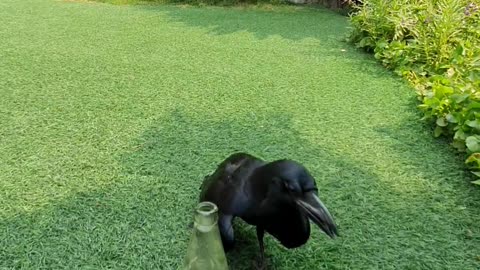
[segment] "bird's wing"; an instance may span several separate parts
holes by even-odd
[[[252,163],[256,163],[258,159],[248,154],[242,153],[236,153],[224,160],[217,168],[215,172],[205,178],[202,184],[200,198],[201,201],[209,201],[215,203],[222,213],[236,215],[245,207],[245,202],[246,198],[243,193],[243,187],[252,169]]]

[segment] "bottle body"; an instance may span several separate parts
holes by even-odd
[[[184,262],[183,269],[188,270],[229,270],[218,227],[218,209],[216,205],[210,202],[201,202],[196,206],[193,234],[189,244]]]

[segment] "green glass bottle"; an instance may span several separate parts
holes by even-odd
[[[197,205],[195,213],[193,234],[188,247],[183,267],[184,270],[228,270],[228,266],[217,223],[218,221],[218,209],[216,205],[210,202],[202,202]]]

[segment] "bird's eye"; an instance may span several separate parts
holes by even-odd
[[[294,186],[289,183],[285,183],[285,188],[289,191],[294,192],[295,190]]]

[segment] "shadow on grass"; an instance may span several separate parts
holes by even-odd
[[[336,210],[333,188],[340,185],[336,176],[329,173],[330,170],[323,170],[324,167],[339,167],[358,176],[367,174],[346,161],[339,160],[329,153],[303,140],[298,132],[292,129],[291,118],[287,115],[278,114],[272,116],[260,117],[238,116],[233,119],[226,119],[218,121],[203,119],[197,116],[189,116],[178,110],[156,124],[139,139],[135,147],[137,150],[123,157],[123,161],[129,174],[155,177],[183,193],[182,195],[176,196],[169,203],[177,215],[182,215],[183,226],[191,221],[190,212],[198,201],[199,189],[202,180],[205,175],[211,173],[222,160],[233,152],[245,151],[269,160],[286,157],[297,159],[313,169],[325,201],[335,216]],[[236,240],[236,248],[227,255],[231,269],[251,269],[253,261],[258,257],[258,246],[254,229],[250,226],[237,219],[234,225]],[[276,269],[276,265],[282,265],[279,261],[288,258],[290,252],[279,247],[279,243],[267,236],[266,253],[269,260],[271,269]],[[335,248],[330,247],[308,256],[331,257]],[[301,258],[295,266],[302,267]],[[313,234],[320,234],[319,230],[314,230]],[[363,179],[374,179],[371,175]],[[339,219],[340,229],[343,222]],[[173,175],[169,178],[165,178],[166,175]],[[319,241],[330,241],[326,238]],[[181,243],[183,248],[187,243]]]
[[[345,38],[345,33],[348,26],[348,19],[345,17],[325,8],[317,7],[271,6],[258,7],[246,5],[244,6],[236,6],[227,8],[223,7],[205,7],[199,8],[192,6],[181,6],[139,5],[134,8],[140,8],[150,12],[165,12],[172,21],[181,23],[189,27],[199,27],[207,29],[209,34],[214,35],[227,35],[240,32],[245,32],[253,34],[256,38],[261,40],[277,36],[286,39],[296,41],[309,38],[325,43],[332,44]]]
[[[199,187],[204,175],[214,170],[218,162],[234,151],[245,151],[271,160],[284,157],[296,158],[312,169],[320,187],[323,198],[335,217],[340,206],[336,201],[347,200],[353,195],[335,193],[334,189],[342,186],[336,175],[325,169],[333,166],[374,182],[373,177],[345,161],[332,158],[331,154],[301,139],[298,133],[292,129],[289,116],[279,114],[258,120],[247,116],[239,116],[235,119],[214,121],[206,119],[202,116],[188,116],[180,111],[176,111],[155,123],[132,145],[131,150],[120,158],[125,171],[109,189],[78,193],[65,201],[55,203],[50,207],[31,214],[23,214],[13,218],[0,221],[1,234],[0,257],[2,267],[51,268],[104,267],[158,269],[174,269],[181,263],[190,235],[189,225],[192,219],[192,210],[198,201]],[[258,251],[254,229],[236,221],[237,248],[227,256],[232,269],[250,269]],[[266,250],[272,270],[285,263],[291,251],[284,250],[271,237],[267,237]],[[309,254],[304,249],[303,254],[296,253],[295,257],[304,256],[324,258],[324,265],[318,268],[328,268],[328,261],[335,261],[335,246],[339,243],[322,237],[320,241],[331,242],[326,247]],[[303,264],[300,258],[291,265],[302,268]],[[344,225],[340,214],[337,218],[341,232]],[[313,234],[322,235],[316,229]]]
[[[319,59],[335,59],[334,61],[351,62],[350,68],[354,74],[363,73],[371,77],[384,77],[386,73],[393,73],[383,68],[377,60],[370,54],[356,48],[345,40],[347,36],[349,24],[348,18],[328,9],[320,7],[301,7],[287,6],[257,7],[253,6],[215,7],[175,6],[167,5],[137,5],[130,8],[138,9],[151,14],[162,14],[167,18],[168,22],[174,24],[178,23],[186,28],[198,28],[210,35],[216,37],[222,37],[231,36],[231,39],[219,40],[223,44],[238,51],[241,56],[243,51],[248,52],[255,50],[262,51],[262,46],[268,46],[269,50],[276,45],[264,44],[260,41],[279,42],[296,42],[291,45],[291,55],[280,49],[277,54],[270,56],[281,58],[307,55],[313,63]],[[243,39],[240,43],[237,39]],[[310,62],[305,62],[306,66]],[[330,67],[334,70],[335,66]],[[323,61],[330,64],[331,62]]]
[[[79,193],[65,201],[53,204],[50,208],[0,221],[0,249],[1,267],[48,268],[97,268],[176,269],[182,261],[190,235],[189,225],[192,219],[192,210],[198,201],[199,187],[204,176],[214,170],[217,164],[234,151],[246,151],[269,160],[286,157],[296,159],[308,167],[317,180],[322,198],[339,225],[341,237],[331,241],[315,228],[310,241],[304,247],[294,250],[286,250],[270,236],[266,236],[266,254],[271,269],[338,269],[353,268],[364,269],[370,267],[381,269],[393,264],[403,269],[436,268],[443,259],[453,263],[459,257],[431,244],[436,240],[453,248],[467,249],[474,246],[478,240],[463,240],[464,228],[474,226],[475,217],[467,218],[459,212],[450,212],[454,207],[449,200],[445,209],[441,198],[431,198],[418,191],[413,194],[392,191],[386,183],[340,153],[329,152],[305,140],[292,126],[290,115],[278,114],[260,116],[236,115],[229,119],[215,119],[214,115],[191,115],[181,110],[177,110],[156,121],[119,159],[125,170],[108,189]],[[235,225],[237,246],[228,256],[231,269],[252,269],[252,260],[259,254],[254,229],[237,219]],[[407,153],[414,146],[410,145],[404,150],[406,159],[413,159],[418,152]],[[447,234],[455,226],[460,226],[455,233]],[[439,171],[426,180],[435,183],[430,179],[439,176]],[[414,168],[422,168],[416,159]],[[390,128],[378,131],[389,133]]]

